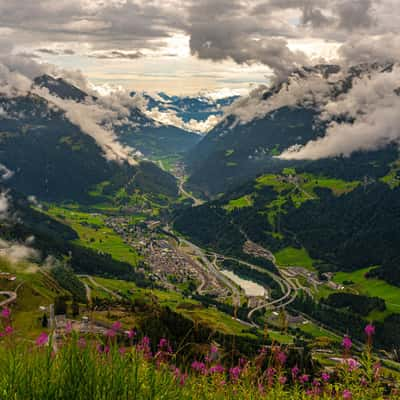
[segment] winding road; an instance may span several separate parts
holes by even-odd
[[[179,182],[179,189],[180,193],[181,193],[188,198],[191,198],[189,199],[193,200],[193,207],[196,207],[201,205],[205,202],[197,198],[192,194],[185,190],[184,185],[184,180],[180,178],[178,178]]]
[[[119,300],[122,300],[122,296],[115,292],[107,288],[95,281],[93,277],[89,275],[79,275],[80,278],[84,278],[88,279],[91,284],[96,287],[97,287],[111,295]],[[85,286],[86,290],[87,297],[89,302],[91,301],[91,289],[87,283],[83,282]]]
[[[0,291],[0,295],[5,296],[8,298],[0,302],[0,306],[1,308],[5,307],[14,302],[17,300],[17,293],[13,291]]]

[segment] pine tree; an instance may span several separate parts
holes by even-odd
[[[47,328],[48,326],[48,318],[46,314],[43,314],[43,315],[42,319],[41,324],[43,328]]]

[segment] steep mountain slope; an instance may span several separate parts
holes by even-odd
[[[400,238],[400,181],[398,177],[398,167],[394,166],[392,171],[380,181],[372,180],[367,181],[343,180],[307,173],[300,173],[293,169],[285,169],[278,174],[268,174],[262,175],[217,200],[195,208],[188,209],[178,214],[175,223],[176,229],[205,246],[225,252],[232,253],[244,245],[246,234],[248,239],[260,244],[276,253],[287,248],[305,249],[314,261],[314,266],[322,271],[352,270],[374,266],[381,266],[372,273],[385,279],[391,283],[400,286],[398,261],[400,256],[400,249],[398,245]]]
[[[191,176],[188,182],[189,187],[210,196],[229,190],[264,172],[278,171],[287,165],[310,170],[328,169],[335,171],[336,166],[346,165],[346,170],[359,169],[359,179],[364,175],[378,175],[374,163],[383,160],[387,166],[393,159],[391,152],[385,155],[380,151],[373,155],[361,154],[355,150],[348,158],[339,156],[309,162],[294,159],[284,160],[278,156],[293,147],[298,148],[323,137],[332,123],[351,122],[355,120],[349,109],[340,109],[347,95],[356,84],[367,80],[372,76],[386,75],[394,69],[392,64],[359,65],[342,71],[337,65],[322,65],[312,68],[307,68],[294,72],[287,80],[271,88],[261,87],[252,93],[246,98],[240,99],[229,108],[225,117],[186,157]],[[361,171],[359,159],[367,159],[371,166]],[[333,115],[336,110],[341,111],[340,115]],[[380,171],[383,175],[388,171]]]
[[[66,117],[66,113],[44,98],[34,94],[24,96],[10,97],[0,96],[0,106],[3,111],[0,121],[0,163],[13,173],[7,183],[11,187],[28,195],[33,195],[46,200],[69,200],[90,201],[89,191],[96,185],[108,181],[108,191],[116,191],[122,187],[136,189],[175,196],[177,192],[175,179],[158,168],[142,168],[141,164],[131,165],[124,161],[110,161],[105,158],[104,153],[98,142]],[[154,177],[158,183],[150,188],[148,184]],[[139,176],[147,175],[148,180],[141,178],[141,183],[135,178]]]
[[[158,122],[148,116],[139,108],[134,99],[135,93],[131,93],[131,98],[123,99],[123,105],[126,109],[125,114],[115,121],[113,121],[113,128],[122,143],[131,147],[139,151],[147,157],[153,158],[171,156],[185,152],[199,142],[201,138],[197,135],[174,126]],[[65,100],[72,100],[80,103],[87,101],[114,110],[119,107],[118,102],[122,101],[118,97],[105,100],[89,94],[62,78],[55,78],[48,75],[43,75],[35,79],[34,84],[38,87],[47,89],[53,95]]]
[[[79,102],[83,102],[86,98],[96,99],[96,97],[90,96],[85,92],[71,83],[66,81],[62,78],[56,78],[49,75],[45,74],[34,79],[35,86],[46,88],[48,89],[50,93],[55,95],[63,99],[70,99]]]

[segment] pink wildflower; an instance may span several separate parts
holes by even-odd
[[[218,353],[218,348],[216,346],[212,345],[210,349],[210,353],[213,354]]]
[[[36,344],[37,346],[41,346],[45,345],[48,341],[49,337],[47,333],[43,332],[42,332],[36,340]]]
[[[375,334],[375,326],[371,325],[373,324],[370,324],[366,325],[366,326],[364,330],[366,334],[369,338],[373,335]]]
[[[299,377],[299,381],[304,384],[305,382],[306,384],[309,380],[309,375],[305,374],[303,374],[303,375]]]
[[[136,333],[132,328],[131,330],[127,331],[125,331],[125,332],[129,339],[133,339],[135,337]]]
[[[110,338],[115,337],[116,335],[116,334],[115,330],[111,329],[110,329],[108,330],[107,330],[105,335]]]
[[[172,349],[167,339],[163,338],[161,338],[159,342],[159,343],[158,347],[160,351],[163,351],[170,354],[172,353]]]
[[[300,370],[296,364],[291,370],[293,380],[295,380],[297,377],[300,371]]]
[[[219,364],[216,365],[211,367],[209,371],[212,374],[220,374],[224,373],[225,370],[223,366]]]
[[[9,319],[11,315],[11,310],[8,308],[3,308],[2,313],[1,311],[1,316],[5,319]]]
[[[150,346],[150,339],[146,336],[145,335],[137,346],[137,350],[143,354],[145,358],[150,359],[152,356],[152,354]]]
[[[283,352],[278,352],[277,354],[277,358],[278,362],[282,365],[284,365],[287,359],[287,357],[285,353]]]
[[[321,377],[324,382],[328,382],[330,379],[330,375],[328,373],[324,372],[323,372],[321,376]]]
[[[239,365],[242,369],[243,368],[247,365],[248,361],[244,358],[240,358],[239,361]]]
[[[83,348],[87,347],[86,346],[86,341],[82,336],[80,339],[79,337],[78,343],[77,341],[78,347]]]
[[[239,379],[241,372],[241,368],[239,366],[235,366],[235,367],[230,368],[229,372],[230,378],[231,376],[232,381],[237,381]]]
[[[350,338],[347,335],[343,338],[342,345],[346,350],[350,350],[352,346],[352,342]]]
[[[347,400],[351,400],[352,398],[352,394],[350,390],[346,389],[343,392],[343,399]]]
[[[72,324],[69,320],[66,324],[65,330],[66,334],[70,334],[72,331]]]
[[[186,380],[188,375],[186,373],[182,373],[179,368],[175,368],[174,375],[176,380],[179,381],[179,385],[182,386],[184,386]]]
[[[349,371],[353,371],[359,368],[360,364],[358,361],[352,358],[349,358],[346,362],[349,368]]]
[[[284,376],[280,376],[278,380],[281,385],[283,385],[287,382],[287,378]]]
[[[120,347],[119,349],[119,353],[122,355],[124,355],[126,352],[127,351],[125,347]]]
[[[195,361],[191,364],[192,369],[197,372],[204,374],[207,372],[205,364],[203,362]]]
[[[112,328],[111,329],[115,331],[117,331],[121,329],[122,325],[120,321],[117,321],[112,324]]]
[[[9,326],[6,326],[5,330],[5,334],[7,335],[11,335],[13,333],[13,329],[12,326],[8,325]]]

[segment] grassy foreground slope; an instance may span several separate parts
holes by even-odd
[[[177,365],[177,356],[183,349],[173,349],[167,339],[161,339],[159,343],[153,345],[147,337],[137,338],[132,330],[125,337],[117,333],[120,327],[117,321],[105,336],[88,340],[75,334],[67,334],[55,348],[51,337],[44,333],[38,337],[35,344],[16,344],[10,324],[7,336],[1,340],[0,353],[0,390],[5,399],[23,400],[28,399],[76,400],[125,399],[163,399],[167,400],[194,399],[273,399],[277,400],[296,399],[346,399],[361,400],[398,399],[397,376],[388,376],[367,350],[357,367],[350,357],[351,340],[347,338],[345,342],[347,362],[333,369],[317,372],[313,375],[307,374],[295,365],[291,369],[286,348],[262,348],[259,355],[253,360],[224,361],[225,355],[212,345],[206,358],[198,357],[189,365]],[[9,322],[4,317],[2,323]]]

